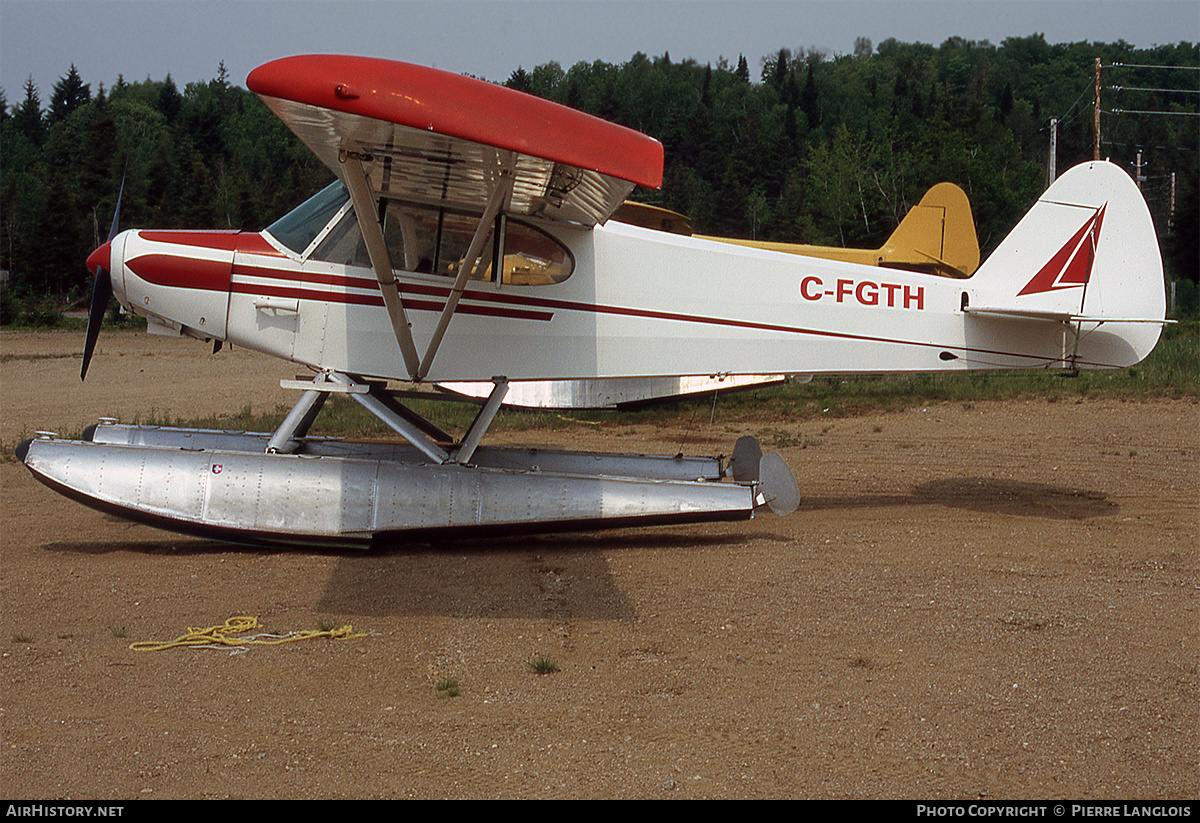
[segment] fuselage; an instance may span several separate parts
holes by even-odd
[[[1072,356],[1068,331],[1056,323],[996,323],[968,317],[963,308],[1010,303],[1015,286],[806,257],[656,231],[614,222],[588,229],[531,219],[506,223],[502,248],[480,258],[426,377],[428,381],[550,380],[697,375],[842,374],[989,368],[1064,368]],[[225,341],[312,367],[384,379],[409,379],[353,214],[344,201],[326,195],[325,205],[303,207],[261,233],[128,230],[113,239],[109,253],[115,295],[131,312],[148,317],[151,330]],[[417,349],[424,351],[448,296],[457,266],[449,219],[437,222],[438,247],[421,215],[403,215],[395,221],[392,261]],[[1079,362],[1077,351],[1071,364],[1098,367],[1128,365],[1122,362]]]

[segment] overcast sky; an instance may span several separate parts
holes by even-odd
[[[1200,3],[1191,0],[841,0],[435,0],[7,0],[0,0],[0,83],[10,105],[21,101],[26,78],[33,77],[46,107],[54,84],[74,64],[95,93],[98,83],[110,88],[119,74],[131,81],[172,77],[179,86],[213,78],[223,60],[233,83],[244,86],[247,72],[269,59],[299,53],[327,52],[389,57],[503,82],[515,69],[556,61],[565,68],[579,61],[625,62],[636,52],[706,63],[746,55],[757,77],[761,58],[783,47],[850,53],[857,37],[939,44],[951,35],[998,44],[1007,37],[1043,33],[1050,43],[1125,40],[1137,46],[1200,41]]]

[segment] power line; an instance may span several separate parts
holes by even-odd
[[[1103,87],[1107,90],[1122,91],[1153,92],[1187,94],[1193,94],[1200,95],[1200,89],[1174,89],[1160,88],[1138,87],[1112,85]]]
[[[1082,90],[1076,99],[1068,108],[1060,120],[1065,120],[1067,115],[1073,110],[1074,110],[1079,103],[1089,92],[1093,91],[1093,84],[1089,81],[1087,85]]]
[[[1101,142],[1101,114],[1114,115],[1157,116],[1172,116],[1195,117],[1200,116],[1200,112],[1180,111],[1118,109],[1104,110],[1101,106],[1101,89],[1105,88],[1119,92],[1124,91],[1158,92],[1165,93],[1200,93],[1200,90],[1166,89],[1124,87],[1112,85],[1105,87],[1101,86],[1101,70],[1105,67],[1097,56],[1095,62],[1093,86],[1094,90],[1093,114],[1094,118],[1094,156],[1098,159]],[[1112,63],[1106,68],[1135,68],[1157,70],[1191,70],[1200,72],[1200,67]]]
[[[1145,64],[1112,63],[1110,67],[1131,68],[1143,68],[1152,69],[1175,70],[1183,70],[1200,72],[1200,66],[1173,66]]]
[[[1187,116],[1191,117],[1200,116],[1200,112],[1177,112],[1154,110],[1137,110],[1119,109],[1101,110],[1105,113],[1114,114],[1129,114],[1150,115],[1173,116]]]
[[[1107,147],[1129,149],[1140,149],[1173,152],[1195,152],[1195,146],[1191,144],[1182,144],[1170,145],[1150,144],[1139,142],[1132,142],[1116,141],[1104,139],[1101,144]]]

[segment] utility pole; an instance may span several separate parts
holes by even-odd
[[[1142,173],[1142,151],[1140,150],[1136,154],[1135,173],[1135,181],[1140,191],[1145,178]]]
[[[1174,221],[1176,197],[1176,172],[1171,173],[1168,227],[1168,233],[1174,230]]]
[[[1053,117],[1050,121],[1050,137],[1047,179],[1047,187],[1056,180],[1057,131],[1058,127],[1058,119]]]
[[[1101,59],[1096,57],[1094,65],[1094,155],[1093,159],[1097,161],[1100,159],[1100,119],[1101,105],[1100,101],[1101,79]]]

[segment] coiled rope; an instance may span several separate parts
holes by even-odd
[[[237,649],[253,645],[274,645],[301,640],[320,638],[344,639],[367,636],[354,633],[351,625],[331,630],[304,630],[278,634],[266,633],[244,636],[246,632],[261,628],[258,618],[246,616],[234,616],[226,620],[224,624],[205,628],[188,627],[187,633],[171,641],[142,641],[131,644],[129,648],[134,651],[156,651],[180,647],[203,648],[231,648]]]

